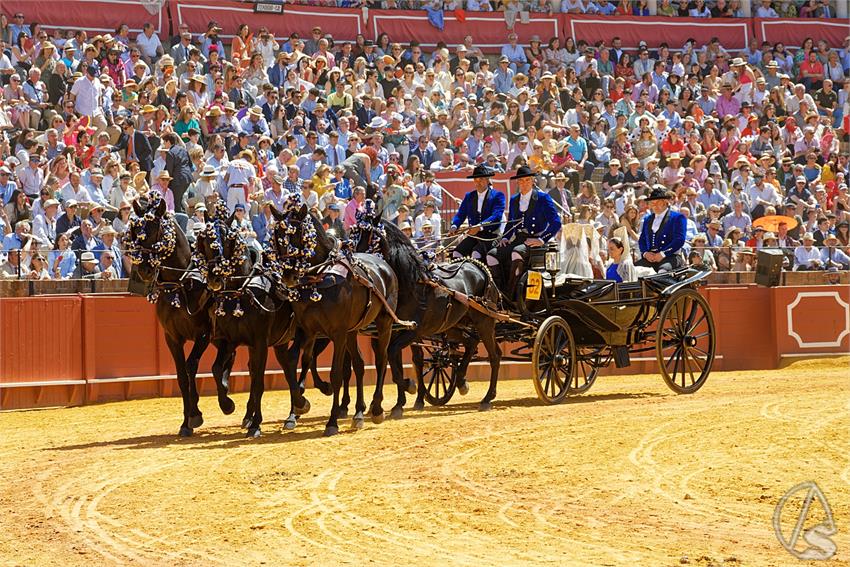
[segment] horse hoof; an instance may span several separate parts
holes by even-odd
[[[391,411],[390,418],[395,420],[402,419],[403,415],[403,408],[399,407],[394,407]]]
[[[320,381],[315,383],[315,387],[325,396],[332,396],[333,392],[332,388],[329,382]]]
[[[363,429],[365,422],[364,418],[361,416],[359,417],[354,417],[352,423],[352,425],[355,430],[359,430]]]
[[[301,416],[306,414],[310,412],[311,406],[310,401],[304,398],[304,406],[294,408],[294,412],[296,416]]]
[[[413,395],[417,393],[418,386],[417,385],[413,380],[407,379],[406,382],[406,391],[409,395]]]
[[[488,411],[492,409],[492,404],[493,403],[489,402],[482,401],[479,406],[479,411]]]
[[[295,429],[298,422],[294,419],[288,419],[284,422],[283,427],[283,429],[286,430],[290,431]]]
[[[203,417],[200,413],[199,415],[189,417],[187,422],[189,429],[194,429],[200,427],[204,423]]]
[[[374,424],[382,424],[385,419],[385,413],[382,409],[379,413],[375,414],[374,412],[371,416],[371,419]]]
[[[185,426],[181,426],[179,432],[179,437],[191,437],[193,434],[193,429],[189,427]]]
[[[324,437],[330,437],[338,434],[340,432],[339,431],[338,427],[334,426],[326,426],[326,427],[323,434]]]
[[[255,428],[249,428],[245,436],[247,438],[257,438],[261,437],[261,431],[259,427]]]
[[[224,415],[228,415],[232,414],[235,410],[236,406],[234,402],[228,397],[225,397],[219,400],[220,409],[221,409]]]
[[[459,382],[457,386],[457,390],[461,396],[464,396],[468,394],[469,390],[469,386],[467,380],[462,380],[464,381]]]
[[[348,408],[344,408],[340,407],[337,413],[337,418],[346,418],[348,415]]]
[[[425,409],[425,405],[423,401],[416,401],[413,406],[412,409],[416,411],[422,411]]]

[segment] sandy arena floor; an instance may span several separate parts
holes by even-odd
[[[237,414],[222,417],[213,397],[201,400],[207,423],[190,439],[177,439],[179,400],[161,399],[76,408],[0,414],[0,565],[361,565],[628,565],[632,566],[721,565],[798,565],[776,540],[771,521],[777,501],[796,483],[814,479],[823,491],[835,516],[837,553],[826,565],[847,565],[850,558],[850,357],[836,361],[803,361],[776,372],[714,373],[700,393],[676,397],[657,376],[602,377],[590,393],[554,408],[538,405],[531,381],[503,382],[494,411],[482,414],[475,410],[485,384],[473,382],[469,396],[444,407],[406,413],[405,420],[348,431],[332,439],[320,438],[329,404],[316,390],[308,393],[314,408],[296,432],[280,432],[280,422],[288,408],[287,392],[269,392],[264,399],[264,437],[246,441],[237,426],[247,397],[239,394]]]

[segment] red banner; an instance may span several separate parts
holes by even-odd
[[[695,39],[698,46],[705,44],[713,37],[718,37],[722,46],[727,49],[737,50],[746,48],[753,39],[749,19],[717,19],[650,17],[615,17],[572,15],[562,15],[564,22],[563,36],[567,37],[571,36],[577,41],[582,39],[592,44],[601,40],[610,46],[612,37],[619,36],[625,48],[636,48],[641,40],[645,40],[650,48],[658,47],[663,41],[673,50],[679,50],[689,38]]]
[[[107,32],[113,34],[119,24],[127,24],[131,32],[140,32],[144,23],[151,23],[163,42],[168,34],[168,15],[167,8],[156,9],[153,14],[144,8],[139,0],[77,0],[73,1],[13,0],[3,0],[0,4],[0,9],[8,15],[10,23],[15,12],[19,12],[25,15],[25,23],[40,22],[43,28],[54,36],[55,30],[75,30],[80,29],[99,34]]]
[[[319,25],[324,33],[329,33],[337,40],[352,40],[360,33],[368,33],[362,18],[362,11],[357,9],[325,8],[285,4],[283,14],[255,13],[253,4],[224,0],[209,0],[202,3],[188,0],[170,0],[171,15],[175,24],[185,22],[189,24],[191,30],[196,33],[205,31],[209,21],[216,20],[223,29],[222,38],[233,38],[239,25],[245,23],[254,31],[265,25],[278,39],[288,37],[293,33],[298,33],[301,38],[309,38],[312,27]]]
[[[417,40],[424,48],[432,48],[440,41],[444,42],[451,48],[460,43],[467,34],[472,34],[474,45],[486,52],[498,52],[507,42],[507,37],[510,33],[503,13],[465,12],[459,17],[453,12],[444,12],[444,27],[442,31],[430,24],[427,13],[423,11],[379,10],[369,10],[369,37],[375,38],[381,33],[386,32],[393,41],[407,43],[412,40]],[[539,35],[544,44],[552,37],[561,36],[563,32],[560,15],[532,17],[526,25],[517,18],[514,29],[518,36],[520,44],[527,44],[530,36]]]
[[[781,42],[787,47],[800,47],[805,39],[809,37],[813,38],[816,44],[820,39],[824,39],[832,48],[840,48],[844,43],[845,39],[850,33],[850,21],[837,19],[787,19],[753,18],[753,23],[755,35],[759,42],[766,41],[773,43]]]

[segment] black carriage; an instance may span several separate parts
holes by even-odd
[[[501,360],[531,362],[531,372],[538,398],[546,404],[558,403],[568,396],[587,392],[596,380],[600,368],[613,364],[617,367],[629,366],[634,355],[654,355],[664,382],[677,394],[694,393],[704,384],[711,370],[716,348],[715,326],[709,303],[696,289],[708,272],[684,268],[677,271],[642,277],[636,282],[622,283],[606,280],[591,280],[558,275],[557,251],[542,251],[531,262],[531,269],[521,281],[521,298],[515,310],[504,312],[488,309],[491,315],[499,320],[497,331],[500,344],[511,347]],[[433,405],[443,405],[450,400],[459,382],[459,373],[463,371],[461,346],[442,337],[434,337],[422,344],[426,354],[424,373],[427,401]]]

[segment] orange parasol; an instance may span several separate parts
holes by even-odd
[[[760,227],[770,232],[778,232],[778,226],[783,223],[787,224],[787,228],[791,230],[797,227],[798,221],[794,218],[782,215],[768,215],[760,218],[753,222],[753,227]]]

